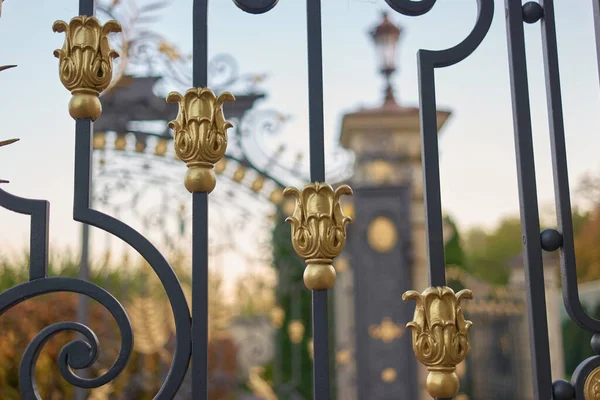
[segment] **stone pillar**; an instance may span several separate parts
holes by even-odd
[[[338,385],[338,398],[381,400],[400,398],[429,399],[424,388],[426,370],[417,361],[412,350],[410,332],[403,327],[412,319],[414,304],[404,303],[401,298],[404,291],[411,289],[422,291],[428,284],[424,214],[419,109],[398,106],[395,102],[387,102],[381,108],[344,115],[340,140],[343,147],[353,151],[356,156],[354,175],[349,182],[355,193],[351,204],[345,204],[355,219],[348,229],[348,241],[342,269],[338,267],[339,279],[336,289],[336,330]],[[438,112],[438,128],[442,126],[449,116],[449,112]]]

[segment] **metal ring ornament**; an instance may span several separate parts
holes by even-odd
[[[388,5],[395,11],[405,15],[412,16],[419,16],[425,14],[431,10],[435,4],[436,4],[437,0],[422,0],[418,2],[409,0],[385,0]]]
[[[575,399],[590,399],[595,398],[594,394],[600,390],[600,356],[592,356],[583,361],[575,370],[572,376],[571,383],[575,390]],[[593,384],[589,379],[594,379],[598,384]],[[598,387],[598,390],[594,387]]]
[[[233,0],[234,4],[239,8],[245,12],[253,14],[260,14],[268,12],[272,9],[278,4],[279,0]]]
[[[83,294],[97,301],[110,312],[117,324],[121,337],[121,346],[117,358],[111,367],[99,377],[87,379],[78,376],[71,370],[85,368],[93,364],[97,359],[99,347],[98,339],[90,328],[82,324],[71,322],[60,322],[47,327],[37,334],[27,347],[21,360],[19,376],[21,394],[25,400],[41,400],[35,384],[35,367],[38,357],[46,342],[58,333],[65,331],[76,331],[84,335],[88,341],[74,340],[63,347],[60,353],[58,363],[61,374],[72,385],[84,388],[94,388],[104,385],[117,377],[126,366],[133,348],[133,332],[129,319],[123,306],[109,293],[95,284],[75,278],[55,277],[32,280],[13,287],[0,294],[0,315],[12,307],[30,298],[50,293],[67,292]]]

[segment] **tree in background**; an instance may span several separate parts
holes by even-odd
[[[445,244],[445,264],[456,266],[462,269],[467,269],[466,262],[465,253],[462,246],[462,239],[459,231],[453,218],[449,216],[444,216],[444,223],[449,229],[450,235]]]
[[[504,284],[508,283],[509,275],[509,262],[516,257],[522,252],[521,229],[520,219],[516,217],[508,217],[501,220],[495,229],[490,232],[487,232],[481,228],[475,228],[470,230],[466,233],[464,246],[466,255],[467,270],[475,276],[479,278],[495,284]]]
[[[277,395],[282,396],[278,389],[278,385],[290,387],[293,381],[293,387],[303,398],[308,399],[312,398],[312,361],[309,351],[312,309],[311,292],[305,289],[303,278],[305,264],[297,255],[290,240],[291,234],[291,225],[285,222],[285,212],[278,206],[275,225],[272,232],[273,266],[277,271],[279,279],[277,290],[277,299],[279,307],[283,310],[283,321],[278,329],[276,347],[276,361],[265,369],[265,379],[273,381]],[[299,343],[292,343],[290,332],[300,324],[304,327]],[[277,373],[273,372],[274,367],[278,369]],[[293,374],[298,372],[300,377]]]

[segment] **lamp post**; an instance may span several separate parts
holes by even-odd
[[[375,27],[371,34],[376,46],[376,49],[379,60],[380,72],[384,75],[386,82],[385,96],[384,105],[396,105],[396,101],[394,95],[391,83],[391,76],[396,70],[396,50],[398,41],[401,33],[401,29],[388,19],[387,13],[384,12],[382,17],[383,19],[381,23]]]

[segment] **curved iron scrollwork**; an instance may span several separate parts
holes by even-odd
[[[63,322],[50,325],[37,334],[29,344],[22,359],[20,369],[20,387],[22,397],[27,400],[41,399],[35,384],[35,368],[38,357],[45,343],[53,336],[64,331],[74,331],[83,335],[86,340],[75,340],[64,346],[59,355],[59,366],[62,376],[75,387],[92,388],[101,386],[116,378],[125,367],[133,349],[133,331],[125,310],[115,298],[99,286],[83,280],[60,277],[48,277],[48,201],[24,199],[0,190],[0,206],[12,211],[31,216],[31,246],[30,281],[16,286],[0,294],[0,314],[30,298],[49,293],[70,292],[82,294],[95,300],[111,313],[120,331],[121,345],[117,358],[111,367],[100,376],[89,379],[78,376],[73,370],[85,368],[93,364],[98,356],[100,342],[92,330],[83,324],[72,322]],[[76,119],[75,195],[73,216],[74,220],[94,226],[118,237],[135,249],[151,265],[164,287],[174,315],[176,330],[176,346],[169,373],[155,399],[170,399],[174,397],[183,381],[191,355],[191,321],[189,307],[176,274],[161,253],[142,235],[123,222],[90,208],[90,189],[92,138],[92,123],[90,119],[96,116],[93,107],[88,107],[84,102],[76,105],[83,111],[77,116],[88,119]],[[71,68],[80,68],[78,52],[93,50],[88,55],[97,58],[88,69],[80,69],[82,86],[104,74],[112,74],[112,66],[99,59],[107,54],[97,38],[108,33],[92,16],[75,17],[71,23],[72,32],[68,32],[60,62],[72,62]],[[81,43],[75,40],[69,40],[69,35],[75,35],[81,32],[89,32],[83,38],[90,42]],[[97,86],[94,92],[85,92],[85,96],[97,96],[105,87]],[[75,54],[71,61],[62,57],[67,54]],[[76,94],[80,86],[68,87]]]
[[[436,360],[433,364],[429,358],[431,347],[422,346],[423,341],[432,340],[428,335],[427,330],[414,322],[408,323],[409,327],[416,328],[417,334],[413,334],[413,349],[418,359],[430,369],[426,386],[430,395],[435,398],[452,398],[459,391],[459,380],[455,373],[456,366],[464,359],[469,344],[461,309],[454,299],[454,293],[446,284],[443,230],[443,218],[441,204],[437,109],[435,86],[435,69],[455,65],[470,56],[480,45],[488,33],[492,23],[494,11],[494,0],[477,0],[478,10],[477,20],[471,32],[462,42],[451,48],[436,51],[420,49],[417,54],[419,78],[419,89],[422,154],[424,179],[425,203],[425,214],[430,287],[422,293],[446,293],[451,295],[445,297],[447,312],[455,317],[441,323],[444,327],[451,326],[462,334],[461,343],[457,348],[464,350],[464,354],[451,347],[457,343],[453,338],[452,343],[443,343],[439,339],[434,346],[441,346],[442,353],[453,355],[443,360]],[[417,2],[405,0],[385,0],[394,11],[410,16],[419,16],[431,11],[437,0],[425,0]],[[418,304],[415,310],[415,321],[430,320],[422,318],[424,307]],[[405,298],[420,296],[414,290],[404,294]],[[472,292],[464,291],[470,298]]]
[[[385,0],[388,5],[394,10],[405,15],[412,16],[419,16],[425,14],[431,10],[435,4],[436,4],[437,0],[421,0],[417,2],[410,0]]]
[[[490,29],[494,12],[494,0],[477,0],[478,8],[477,20],[474,27],[470,33],[462,42],[451,48],[435,51],[422,49],[418,51],[420,110],[424,180],[427,184],[425,188],[425,198],[427,234],[429,238],[428,245],[428,255],[431,286],[445,286],[445,272],[440,183],[437,116],[434,69],[452,66],[467,58],[478,48]],[[436,0],[426,0],[419,2],[400,0],[385,0],[396,11],[411,16],[419,16],[429,11],[435,5]]]

